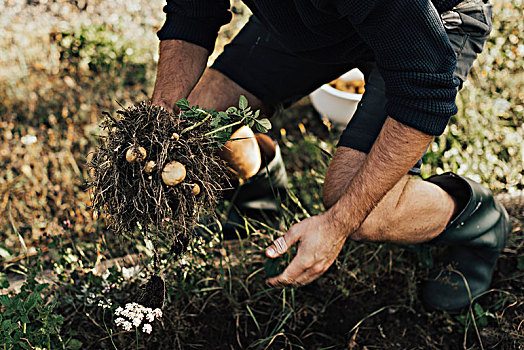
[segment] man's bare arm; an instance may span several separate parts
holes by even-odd
[[[367,216],[385,195],[409,170],[424,153],[427,146],[433,137],[388,117],[378,138],[363,165],[357,173],[341,198],[327,213],[344,233],[350,237],[360,226]]]
[[[294,259],[282,274],[267,281],[270,285],[279,286],[301,285],[311,282],[327,270],[335,260],[343,246],[346,239],[355,233],[371,211],[385,195],[409,170],[424,152],[432,137],[424,133],[398,122],[392,118],[388,118],[377,140],[362,166],[355,176],[343,195],[326,213],[318,216],[311,217],[293,226],[284,236],[277,239],[271,246],[266,249],[266,255],[271,258],[277,257],[285,252],[294,244],[299,242],[297,253]]]
[[[153,96],[153,104],[160,105],[172,111],[174,102],[182,98],[187,97],[200,78],[205,68],[209,54],[208,50],[200,46],[187,42],[179,40],[164,40],[160,42],[157,74]]]

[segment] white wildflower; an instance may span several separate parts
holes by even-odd
[[[122,323],[122,327],[123,327],[125,331],[130,331],[132,327],[132,325],[129,321],[125,321]]]
[[[98,307],[102,307],[103,309],[107,309],[111,307],[112,305],[111,299],[106,300],[108,301],[102,300],[101,299],[98,303]]]
[[[155,308],[157,309],[153,310],[154,315],[158,318],[161,318],[163,316],[162,312],[160,308]]]
[[[103,288],[102,293],[104,294],[108,293],[111,289],[111,285],[105,280],[103,280],[102,283]]]
[[[145,333],[150,334],[152,330],[152,326],[149,324],[144,324],[142,331]]]
[[[124,318],[120,317],[115,320],[115,324],[118,326],[122,326],[124,323],[125,322],[126,322]]]
[[[138,327],[139,327],[142,321],[142,319],[137,317],[138,318],[134,318],[133,321],[133,326]]]
[[[134,303],[128,303],[123,307],[125,308],[119,307],[115,310],[115,316],[122,316],[115,321],[117,325],[123,327],[127,331],[133,326],[137,328],[141,325],[145,318],[149,323],[144,323],[142,331],[149,334],[152,330],[151,324],[155,319],[155,317],[158,318],[162,317],[162,312],[159,308],[152,310],[154,309],[132,302]]]

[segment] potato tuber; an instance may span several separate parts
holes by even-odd
[[[174,161],[167,164],[164,168],[162,172],[162,179],[165,184],[170,186],[174,186],[180,183],[185,179],[186,175],[186,169],[184,165],[176,161]]]
[[[150,173],[154,171],[156,167],[156,162],[154,161],[148,161],[145,166],[144,169],[145,173],[149,174]]]
[[[143,147],[139,146],[137,147],[132,147],[127,150],[126,155],[126,160],[131,163],[143,161],[146,158],[147,154],[146,149]]]
[[[192,194],[196,196],[200,194],[200,186],[197,184],[192,184],[191,186]]]

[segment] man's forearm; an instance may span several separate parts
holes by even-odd
[[[411,168],[423,154],[432,137],[432,136],[407,126],[388,117],[380,134],[362,166],[355,176],[342,197],[327,213],[332,217],[333,221],[345,235],[350,237],[360,226],[367,216],[384,196]]]
[[[179,40],[164,40],[160,42],[159,57],[155,87],[153,95],[153,104],[160,105],[172,110],[174,102],[180,99],[187,97],[200,78],[205,68],[209,54],[208,50],[195,44]]]

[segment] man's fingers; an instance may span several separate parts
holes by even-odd
[[[303,285],[300,283],[298,283],[298,279],[304,274],[308,274],[310,269],[304,262],[299,253],[298,253],[285,270],[279,275],[275,277],[268,279],[267,283],[276,287],[297,287]]]
[[[286,235],[275,240],[272,245],[265,249],[266,255],[270,258],[276,258],[280,256],[286,252],[290,247],[298,241],[299,236],[293,233],[296,231],[292,227],[286,234]]]
[[[299,287],[308,284],[318,278],[322,273],[317,272],[315,268],[311,268],[305,269],[295,272],[288,273],[286,269],[281,275],[268,279],[267,283],[275,287],[285,288],[286,287]]]
[[[266,249],[266,255],[271,258],[275,258],[281,255],[287,251],[289,247],[286,241],[285,237],[278,237],[280,238],[276,239],[272,245]]]
[[[299,285],[295,283],[295,278],[299,275],[304,272],[301,268],[292,262],[284,271],[283,273],[275,277],[268,279],[267,283],[275,287],[279,287],[283,288],[288,287],[298,287]]]

